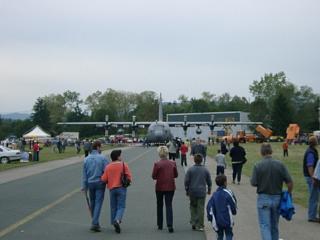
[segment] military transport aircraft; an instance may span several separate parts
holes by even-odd
[[[105,135],[108,136],[108,132],[111,127],[120,128],[132,128],[132,136],[135,137],[135,134],[138,128],[143,128],[148,127],[146,138],[147,143],[163,143],[167,142],[173,138],[170,127],[182,127],[186,135],[188,127],[197,127],[196,133],[201,134],[200,126],[209,126],[212,133],[216,126],[235,125],[258,125],[263,123],[261,122],[238,122],[234,121],[230,122],[214,122],[214,115],[211,116],[211,122],[187,122],[187,116],[184,116],[184,121],[176,122],[164,122],[163,117],[162,98],[160,93],[159,106],[159,120],[152,122],[147,121],[143,122],[136,121],[135,115],[132,122],[109,122],[108,116],[106,116],[105,122],[59,122],[58,125],[95,125],[98,127],[105,127]]]

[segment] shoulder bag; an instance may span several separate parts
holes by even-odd
[[[123,161],[123,167],[121,175],[121,179],[122,187],[126,188],[131,185],[131,181],[130,180],[125,173],[125,166]]]

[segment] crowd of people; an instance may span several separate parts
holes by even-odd
[[[207,148],[199,138],[189,148],[189,144],[181,141],[179,146],[181,166],[187,166],[187,153],[190,152],[190,157],[194,161],[194,165],[188,168],[184,177],[184,186],[190,205],[190,223],[193,230],[204,231],[204,218],[211,222],[213,229],[217,232],[217,240],[228,239],[233,239],[233,227],[234,221],[232,216],[237,213],[237,200],[234,194],[228,187],[225,171],[226,165],[226,155],[230,155],[232,167],[232,184],[241,184],[242,167],[247,162],[245,149],[237,141],[233,142],[233,147],[228,147],[225,141],[221,141],[215,160],[217,164],[215,181],[217,188],[212,195],[212,184],[211,175],[206,166]],[[121,150],[112,150],[111,155],[111,163],[99,153],[101,145],[97,140],[92,146],[92,152],[84,159],[83,174],[83,183],[82,190],[90,193],[90,207],[92,215],[91,231],[100,231],[99,217],[106,185],[110,192],[110,204],[111,222],[117,233],[121,232],[121,225],[125,207],[127,189],[122,180],[124,175],[132,182],[131,172],[127,164],[122,161]],[[263,143],[260,148],[261,160],[254,165],[250,181],[251,185],[256,188],[257,196],[257,209],[261,240],[279,240],[279,221],[280,215],[279,208],[283,193],[283,183],[287,188],[287,194],[291,197],[293,186],[293,180],[287,168],[281,161],[274,159],[271,144]],[[158,229],[162,230],[164,226],[163,208],[166,208],[166,225],[169,233],[174,233],[173,209],[172,204],[176,188],[175,180],[178,176],[176,160],[177,156],[177,144],[172,141],[166,145],[158,147],[159,160],[154,163],[152,177],[155,181],[155,186],[157,217],[156,221]],[[318,161],[317,140],[311,137],[309,141],[309,146],[304,155],[303,170],[309,191],[308,212],[308,222],[320,222],[317,211],[319,203],[320,177],[320,161]],[[205,207],[206,195],[211,195],[209,202]]]

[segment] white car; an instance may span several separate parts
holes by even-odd
[[[18,160],[21,159],[21,152],[18,150],[13,150],[9,148],[2,146],[0,146],[0,162],[4,164],[14,160]]]

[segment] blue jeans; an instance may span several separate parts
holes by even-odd
[[[279,238],[279,231],[278,227],[279,223],[279,208],[281,195],[258,194],[257,203],[258,217],[261,235],[261,239],[264,240],[278,240]]]
[[[232,240],[233,238],[233,232],[231,227],[227,227],[225,228],[219,228],[219,230],[217,232],[217,240],[223,240],[224,235],[225,233],[226,238],[224,239],[228,240]]]
[[[315,187],[312,182],[312,178],[310,177],[305,177],[308,187],[309,194],[308,205],[308,219],[316,219],[317,215],[317,211],[319,198],[319,187]]]
[[[115,222],[116,221],[121,222],[124,213],[126,202],[126,198],[127,188],[121,187],[117,188],[115,188],[110,190],[110,199],[111,219],[111,224],[114,224]]]
[[[104,198],[105,188],[105,183],[99,182],[95,183],[89,183],[88,186],[90,201],[91,210],[92,216],[92,225],[97,226],[99,226],[99,219],[102,206]]]

